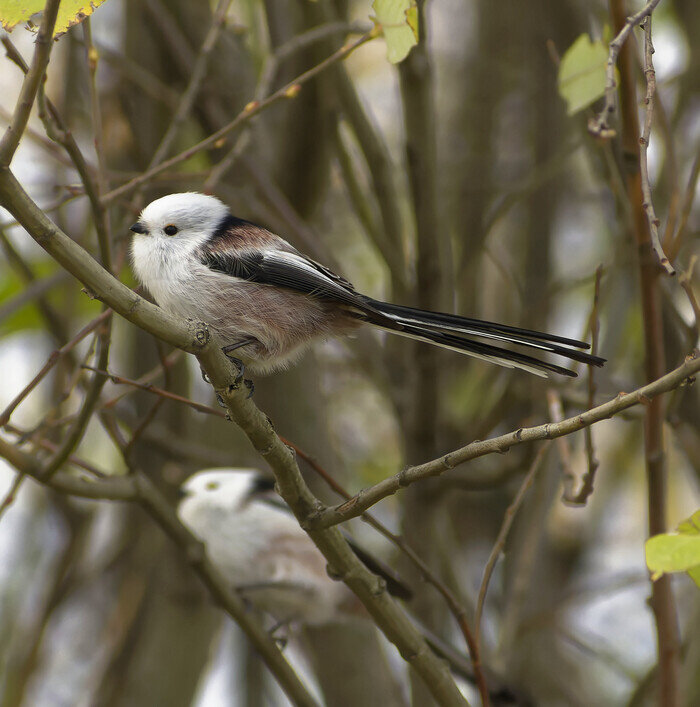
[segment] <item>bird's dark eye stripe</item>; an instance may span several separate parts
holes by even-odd
[[[165,234],[170,236],[175,235],[178,231],[177,227],[173,225],[167,225],[164,229]]]

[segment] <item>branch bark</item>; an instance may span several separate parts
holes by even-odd
[[[465,462],[490,454],[507,452],[514,446],[528,442],[552,439],[574,432],[611,417],[638,404],[649,405],[662,394],[682,385],[700,370],[700,351],[694,350],[682,365],[648,384],[630,393],[621,393],[610,401],[558,423],[547,423],[534,427],[522,428],[488,440],[477,441],[423,464],[409,467],[373,486],[362,490],[347,502],[311,515],[306,522],[307,527],[329,527],[358,516],[381,500],[418,481],[436,476]]]
[[[632,223],[639,262],[641,301],[645,354],[645,376],[647,381],[652,381],[662,375],[665,367],[664,341],[659,271],[651,246],[651,239],[645,212],[640,166],[639,126],[635,77],[635,58],[632,45],[627,42],[620,52],[619,63],[621,85],[622,149],[630,157],[625,182],[627,199],[632,210]],[[679,704],[678,677],[680,658],[680,640],[675,601],[670,577],[666,575],[653,583],[651,604],[655,618],[659,666],[659,703],[665,707],[674,707]],[[645,459],[647,479],[649,535],[655,535],[667,531],[667,475],[664,442],[665,405],[661,398],[654,398],[646,408],[645,425]],[[610,7],[615,31],[621,32],[631,21],[625,18],[625,0],[611,0]],[[652,0],[645,8],[649,14],[658,3]]]

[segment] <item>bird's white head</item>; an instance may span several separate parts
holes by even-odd
[[[185,500],[192,498],[200,501],[233,509],[241,505],[254,492],[259,481],[264,478],[254,469],[220,468],[200,471],[186,480],[181,489]]]
[[[229,208],[216,197],[195,192],[186,192],[167,195],[152,202],[144,208],[138,220],[130,229],[138,236],[149,236],[157,238],[174,238],[180,241],[200,240],[209,238],[230,214]]]

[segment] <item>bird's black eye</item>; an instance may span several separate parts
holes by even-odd
[[[220,485],[216,482],[208,482],[206,485],[206,489],[210,491],[214,491],[218,489]]]
[[[178,231],[177,227],[173,225],[167,225],[164,229],[164,233],[169,236],[171,236],[175,235]]]

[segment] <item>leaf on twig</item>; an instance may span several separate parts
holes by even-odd
[[[646,559],[647,565],[652,573],[652,579],[656,579],[665,573],[678,572],[686,572],[700,588],[700,509],[690,517],[680,523],[676,532],[657,535],[650,538],[646,543]]]
[[[0,21],[4,29],[9,32],[19,23],[31,23],[32,27],[39,24],[34,15],[41,12],[46,4],[46,0],[0,0]],[[54,36],[58,36],[64,33],[71,27],[78,24],[94,12],[93,11],[106,0],[63,0],[60,4],[55,29]]]
[[[558,85],[559,93],[567,103],[567,115],[572,115],[587,107],[604,95],[606,86],[606,67],[608,56],[608,46],[602,41],[592,41],[588,34],[582,34],[569,48],[563,56],[559,67],[558,78]]]
[[[374,0],[372,7],[376,15],[371,19],[382,29],[387,45],[387,58],[392,64],[400,63],[408,54],[412,47],[418,43],[418,16],[416,0]]]

